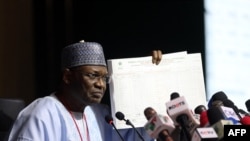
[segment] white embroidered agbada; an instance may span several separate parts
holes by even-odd
[[[40,98],[34,101],[22,111],[20,113],[17,118],[10,133],[9,137],[9,141],[81,141],[80,136],[74,123],[74,121],[71,116],[67,110],[57,98],[53,95],[51,96],[47,96],[43,98]],[[103,113],[94,113],[92,107],[87,106],[84,111],[87,121],[87,125],[92,125],[88,127],[90,141],[101,141],[110,140],[111,136],[106,134],[106,130],[110,134],[110,128],[108,124],[104,125],[105,121],[101,119],[97,119],[95,118],[109,112],[104,110],[105,108],[101,111]],[[83,134],[83,136],[87,134]]]
[[[70,114],[61,102],[52,94],[52,95],[37,99],[20,112],[16,120],[10,133],[8,141],[81,141],[81,139],[76,126]],[[90,141],[117,141],[121,140],[114,129],[105,121],[105,115],[109,114],[109,111],[107,105],[99,104],[94,104],[85,108],[84,113],[86,117],[88,128],[89,137]],[[140,139],[133,129],[122,129],[124,130],[119,130],[125,141],[139,141]],[[138,128],[138,130],[142,135],[146,141],[153,141],[142,128]],[[84,140],[86,137],[87,133],[80,134]]]

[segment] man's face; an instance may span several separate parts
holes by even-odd
[[[71,75],[70,74],[71,78],[70,81],[69,86],[72,96],[73,96],[82,103],[87,105],[93,103],[100,103],[104,95],[106,88],[106,80],[108,75],[107,68],[104,66],[79,66],[81,67],[76,67],[72,69],[70,69]]]

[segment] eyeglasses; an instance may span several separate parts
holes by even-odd
[[[83,73],[84,76],[86,76],[92,80],[100,80],[100,78],[103,82],[108,83],[110,82],[110,77],[107,75],[100,75],[96,73]]]

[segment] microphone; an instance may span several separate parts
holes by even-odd
[[[239,124],[241,117],[240,113],[239,115],[239,111],[238,109],[234,104],[226,95],[223,91],[218,91],[220,92],[215,93],[212,97],[210,101],[210,106],[209,108],[213,107],[215,109],[214,107],[218,107],[219,108],[218,113],[222,114],[221,117],[222,115],[221,119],[227,119],[232,120],[234,124]],[[212,123],[210,122],[210,124],[214,124]],[[212,118],[211,116],[210,118]]]
[[[219,107],[212,107],[207,110],[207,115],[210,125],[212,125],[219,121],[220,120],[225,119],[225,118]]]
[[[200,118],[200,127],[206,127],[210,125],[207,114],[207,111],[203,111],[202,113],[201,111]]]
[[[222,120],[224,119],[217,121],[215,124],[211,125],[212,129],[213,127],[218,136],[218,140],[220,140],[224,138],[224,126],[227,125],[234,125],[232,121],[230,120]]]
[[[223,106],[223,102],[220,100],[217,100],[213,101],[211,106],[215,107],[222,106]]]
[[[222,100],[227,99],[228,99],[227,95],[222,91],[219,91],[215,93],[212,97],[213,101],[218,100],[224,101]]]
[[[179,97],[180,97],[179,93],[175,92],[173,92],[172,94],[171,92],[170,99],[171,100],[175,99]]]
[[[237,115],[240,120],[242,118],[239,111],[238,107],[235,105],[234,105],[233,101],[229,100],[231,99],[227,99],[223,101],[223,104],[224,106],[232,108]]]
[[[218,141],[218,136],[214,129],[215,128],[209,127],[205,127],[201,128],[196,128],[196,129],[193,135],[192,136],[192,140],[190,141]]]
[[[199,114],[199,116],[202,112],[207,110],[205,106],[203,105],[198,105],[194,110],[195,114]]]
[[[207,114],[209,122],[212,128],[214,128],[214,129],[218,136],[219,141],[220,140],[224,138],[224,125],[234,125],[233,121],[225,118],[224,114],[221,111],[219,107],[212,107],[207,110]]]
[[[244,109],[239,109],[239,113],[241,116],[242,117],[246,116],[250,116],[250,114],[243,110]]]
[[[172,120],[169,116],[165,115],[161,115],[157,114],[157,112],[151,107],[149,107],[144,110],[144,114],[146,118],[148,121],[144,126],[144,128],[146,131],[151,137],[161,141],[173,141],[173,138],[169,135],[174,131],[175,127],[174,124]]]
[[[222,119],[229,120],[230,120],[235,124],[239,124],[240,119],[234,110],[230,107],[222,106],[218,106],[220,107],[212,107],[207,110],[208,114],[207,113],[209,121],[210,124],[214,124],[216,122]]]
[[[121,135],[117,129],[113,122],[113,120],[112,116],[108,115],[106,115],[105,118],[106,122],[114,127],[115,130],[118,134],[121,140],[124,141],[123,137]]]
[[[136,132],[140,138],[141,140],[145,141],[141,134],[138,132],[134,126],[130,121],[131,120],[125,119],[125,118],[124,114],[122,112],[118,111],[118,113],[117,111],[115,115],[116,117],[116,118],[120,120],[124,120],[126,123],[126,125],[130,125]]]
[[[212,104],[213,102],[218,100],[223,101],[228,98],[224,92],[223,91],[219,91],[217,92],[213,95],[208,103],[208,108],[212,107]]]
[[[180,125],[182,128],[184,134],[187,140],[191,140],[191,136],[195,130],[195,128],[199,126],[199,122],[198,120],[194,118],[193,114],[189,108],[187,103],[184,97],[182,96],[177,98],[176,98],[166,103],[167,111],[167,112],[171,118],[174,122],[175,125]]]
[[[243,125],[250,125],[250,116],[244,116],[244,117],[240,119],[240,123]]]
[[[207,115],[207,110],[205,106],[204,105],[200,105],[196,107],[194,111],[195,111],[195,113],[200,115],[200,120],[199,118],[200,122],[200,127],[204,127],[209,125],[209,123]]]
[[[250,99],[248,99],[245,103],[246,107],[248,112],[250,112]]]

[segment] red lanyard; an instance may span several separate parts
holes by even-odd
[[[76,127],[81,140],[82,141],[83,141],[83,139],[79,128],[73,115],[72,111],[70,111],[69,106],[69,105],[64,99],[62,96],[57,96],[58,98],[62,103],[70,114],[73,120]],[[87,140],[87,141],[91,140],[89,138],[89,134],[88,127],[85,114],[83,113],[82,119],[83,119],[86,125],[86,130],[87,134],[86,132]]]

